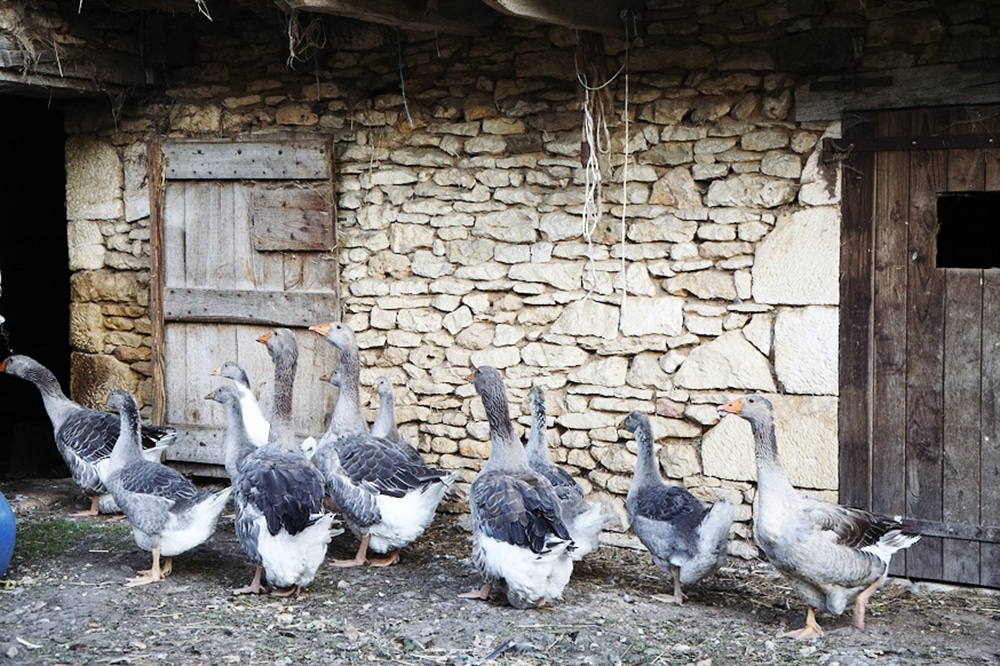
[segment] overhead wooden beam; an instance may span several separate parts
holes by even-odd
[[[482,0],[485,4],[501,13],[538,22],[607,34],[623,35],[625,30],[621,15],[625,7],[625,0],[600,0],[587,2],[579,0]]]
[[[484,34],[490,29],[496,17],[495,13],[480,4],[466,0],[366,0],[362,3],[355,0],[279,0],[279,4],[290,10],[298,10],[335,15],[409,30],[473,36]]]

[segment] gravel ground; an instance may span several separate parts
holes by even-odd
[[[69,479],[0,482],[18,517],[18,543],[10,570],[0,582],[0,664],[561,664],[690,664],[701,666],[776,664],[858,665],[875,664],[1000,664],[1000,595],[980,590],[892,580],[870,601],[867,632],[851,630],[849,616],[817,618],[828,632],[822,639],[799,643],[780,634],[802,624],[805,609],[767,563],[732,559],[722,571],[692,587],[683,607],[664,602],[672,587],[643,551],[605,545],[578,565],[561,603],[537,610],[517,611],[504,604],[457,598],[481,584],[469,561],[470,542],[458,516],[441,513],[421,540],[403,552],[400,564],[386,569],[364,568],[341,570],[324,566],[307,591],[295,598],[231,596],[228,590],[248,583],[254,572],[233,535],[231,515],[225,515],[210,542],[174,559],[174,574],[159,584],[125,589],[124,580],[149,564],[149,555],[135,547],[126,521],[110,517],[72,518],[68,515],[86,504]],[[331,544],[330,557],[350,557],[358,545],[346,533]]]

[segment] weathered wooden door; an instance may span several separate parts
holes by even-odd
[[[844,215],[842,228],[840,389],[841,493],[843,502],[910,519],[920,527],[925,537],[899,558],[894,572],[918,578],[1000,587],[1000,312],[1000,263],[990,268],[942,267],[938,252],[942,227],[938,211],[942,198],[1000,190],[1000,108],[974,108],[885,111],[848,118],[843,139],[830,146],[843,157]],[[992,257],[1000,256],[1000,210],[968,226],[961,243],[992,244]]]
[[[228,381],[210,373],[228,359],[238,361],[247,372],[267,416],[270,412],[273,367],[264,345],[255,339],[277,325],[293,329],[300,348],[294,395],[295,426],[300,435],[322,435],[332,409],[334,392],[318,378],[337,364],[334,348],[306,327],[339,318],[334,198],[330,146],[326,141],[310,143],[171,143],[151,149],[151,173],[160,185],[154,191],[153,256],[154,417],[182,431],[167,459],[187,463],[189,470],[212,474],[212,466],[222,463],[225,416],[220,405],[204,398],[212,389]]]

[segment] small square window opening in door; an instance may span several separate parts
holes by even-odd
[[[937,199],[937,212],[938,222],[936,267],[941,268],[968,268],[977,269],[1000,268],[1000,191],[977,191],[973,192],[939,192]]]

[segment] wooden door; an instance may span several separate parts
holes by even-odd
[[[925,536],[894,563],[894,573],[919,578],[1000,587],[1000,263],[993,268],[940,267],[938,259],[938,197],[975,192],[1000,191],[1000,152],[993,137],[1000,136],[1000,108],[973,108],[885,111],[848,118],[844,139],[829,145],[843,157],[844,213],[842,230],[840,387],[841,496],[844,503],[910,519]],[[997,244],[995,256],[1000,256],[1000,213],[986,216],[961,242]]]
[[[312,324],[339,319],[335,213],[330,146],[327,142],[299,143],[180,143],[152,147],[151,172],[161,185],[154,198],[153,255],[154,417],[181,430],[178,444],[171,448],[167,459],[187,463],[190,471],[212,474],[223,461],[224,412],[219,404],[204,399],[211,390],[228,381],[209,373],[224,362],[233,359],[243,366],[256,390],[265,413],[269,414],[274,369],[264,345],[256,337],[279,325],[294,330],[300,349],[293,399],[296,428],[301,436],[322,434],[332,410],[334,391],[318,378],[337,364],[335,352],[330,344],[306,328]]]

